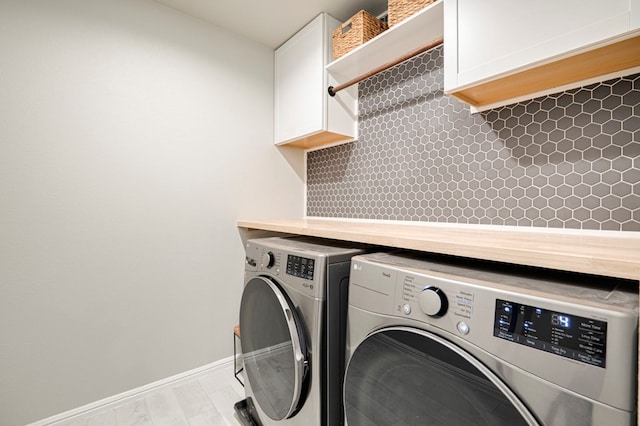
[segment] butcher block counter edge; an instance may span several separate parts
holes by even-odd
[[[495,261],[636,280],[640,280],[640,232],[575,230],[484,225],[444,224],[439,223],[312,219],[258,221],[239,220],[236,226],[250,230],[260,230],[341,240]]]

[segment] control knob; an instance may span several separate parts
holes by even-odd
[[[262,258],[262,265],[267,268],[271,268],[274,264],[275,262],[275,258],[274,253],[270,251],[268,252],[263,253]]]
[[[448,301],[446,296],[440,288],[432,286],[428,286],[423,289],[418,298],[419,300],[419,305],[422,311],[426,314],[433,317],[440,317],[444,315],[448,308]]]

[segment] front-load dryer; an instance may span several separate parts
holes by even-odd
[[[499,425],[607,426],[636,424],[637,339],[638,305],[637,282],[443,257],[404,253],[400,254],[368,254],[352,258],[348,313],[347,364],[344,383],[345,414],[348,426],[371,425]]]
[[[365,251],[355,245],[328,240],[304,238],[275,238],[250,239],[246,245],[245,283],[240,308],[240,330],[248,410],[261,424],[284,426],[335,426],[343,423],[342,394],[342,380],[344,369],[347,297],[351,257]]]

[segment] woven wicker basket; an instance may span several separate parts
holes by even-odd
[[[437,0],[388,0],[388,23],[390,27],[405,19]]]
[[[334,30],[332,35],[333,43],[333,60],[337,59],[381,33],[387,29],[387,24],[381,21],[372,15],[365,11],[361,10],[344,23]]]

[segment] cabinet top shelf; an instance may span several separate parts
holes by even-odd
[[[327,65],[326,69],[332,77],[336,79],[338,83],[343,83],[368,72],[422,46],[431,41],[443,36],[444,29],[443,6],[443,0],[439,0],[401,22],[345,55]]]

